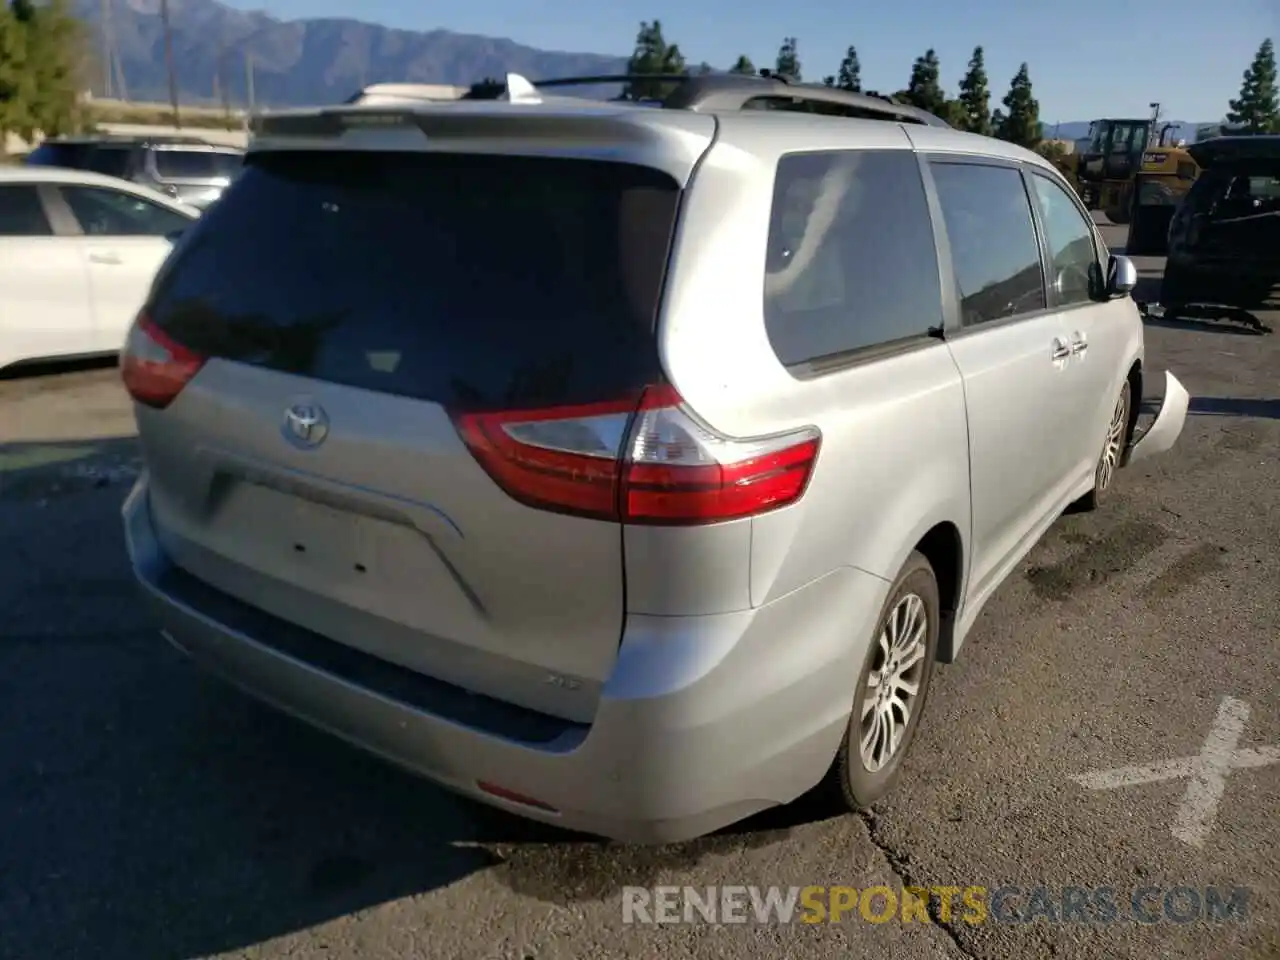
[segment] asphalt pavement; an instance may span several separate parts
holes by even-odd
[[[1147,326],[1149,365],[1173,369],[1195,397],[1177,450],[1125,471],[1104,511],[1063,518],[989,604],[956,664],[937,670],[927,716],[898,791],[871,816],[838,816],[809,800],[706,839],[662,848],[632,848],[559,833],[457,799],[253,702],[197,671],[161,642],[134,596],[117,513],[137,468],[129,411],[111,368],[0,380],[0,533],[7,548],[0,603],[0,958],[138,960],[199,957],[526,960],[569,958],[934,958],[1128,960],[1280,957],[1280,549],[1280,340],[1229,325],[1153,321]],[[624,887],[693,886],[987,887],[986,922],[934,912],[934,921],[771,923],[641,925],[623,922]],[[1104,887],[1119,906],[1115,923],[1099,910],[1063,914],[1072,887],[1096,905]],[[1235,915],[1210,919],[1211,886],[1225,898],[1242,888]],[[1160,261],[1138,262],[1150,283]]]

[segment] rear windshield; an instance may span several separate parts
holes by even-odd
[[[474,409],[567,404],[618,398],[653,380],[658,370],[654,324],[680,191],[671,178],[647,167],[583,160],[456,155],[323,153],[251,154],[242,174],[188,236],[159,283],[151,307],[152,319],[181,342],[210,355],[323,380]]]
[[[163,178],[184,179],[208,179],[234,176],[235,171],[241,166],[241,157],[237,154],[208,151],[199,151],[172,149],[161,149],[154,152],[157,173]]]
[[[60,143],[44,142],[27,156],[26,163],[33,165],[85,169],[87,157],[92,150],[92,145],[80,143]]]

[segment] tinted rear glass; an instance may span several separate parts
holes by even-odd
[[[1280,159],[1256,159],[1248,161],[1214,166],[1205,171],[1192,186],[1190,197],[1191,206],[1198,211],[1218,215],[1230,216],[1240,209],[1255,205],[1264,207],[1273,206],[1280,197]]]
[[[87,165],[88,169],[109,176],[126,178],[130,172],[133,149],[126,147],[100,147],[93,150],[89,155]]]
[[[92,148],[90,144],[74,144],[45,142],[28,155],[26,162],[32,165],[62,167],[77,169],[82,169]]]
[[[626,164],[562,159],[451,155],[294,153],[251,155],[243,173],[189,234],[156,290],[151,317],[180,341],[206,354],[329,381],[470,408],[522,407],[612,399],[653,380],[658,371],[654,324],[679,195],[677,183],[655,170]]]
[[[239,155],[205,151],[162,149],[154,151],[156,170],[162,178],[187,179],[206,179],[232,176],[242,163]]]

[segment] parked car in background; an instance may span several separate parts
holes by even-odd
[[[243,173],[164,266],[120,359],[147,468],[123,507],[129,558],[167,639],[265,701],[469,796],[544,821],[627,840],[673,841],[704,833],[825,784],[853,808],[866,808],[893,788],[920,721],[934,663],[953,660],[991,595],[1068,506],[1099,507],[1125,463],[1169,449],[1183,428],[1189,396],[1171,374],[1154,424],[1135,433],[1146,368],[1134,264],[1109,252],[1077,195],[1047,160],[1006,142],[959,132],[911,105],[773,78],[713,75],[685,78],[660,105],[555,98],[512,76],[503,102],[360,104],[260,118]]]
[[[110,135],[86,135],[45,140],[26,159],[26,164],[88,170],[135,182],[200,209],[206,208],[218,198],[240,168],[244,152],[234,147],[211,144],[194,136],[144,137]]]
[[[199,215],[199,211],[141,186],[91,172],[36,166],[0,167],[0,368],[26,361],[64,359],[118,352],[156,273],[177,238]]]
[[[1202,171],[1172,219],[1168,237],[1168,258],[1163,276],[1160,302],[1167,316],[1175,316],[1191,308],[1209,307],[1245,312],[1280,307],[1280,135],[1215,137],[1187,147]]]

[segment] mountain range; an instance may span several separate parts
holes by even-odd
[[[252,65],[254,102],[260,106],[298,106],[340,102],[367,83],[388,81],[465,85],[512,71],[531,77],[617,74],[625,71],[626,57],[538,50],[506,39],[460,34],[444,30],[419,32],[386,27],[353,19],[322,18],[284,21],[263,13],[235,9],[213,0],[169,0],[173,54],[178,90],[184,103],[215,105],[223,95],[234,105],[248,104],[248,65]],[[91,81],[93,94],[144,102],[169,99],[160,0],[112,0],[109,24],[124,81],[124,91],[115,79],[108,91],[104,68]],[[105,49],[101,0],[77,0],[76,13],[88,24],[90,43],[101,60]]]
[[[235,9],[215,0],[169,0],[173,53],[178,90],[183,103],[215,105],[223,96],[235,107],[249,103],[249,75],[252,70],[253,100],[259,106],[286,107],[340,102],[367,83],[389,81],[465,85],[512,71],[530,77],[609,75],[625,72],[626,57],[608,54],[538,50],[506,39],[456,33],[446,30],[410,31],[344,18],[281,20],[265,13]],[[104,69],[92,80],[93,93],[142,102],[169,99],[160,0],[110,0],[109,28],[120,67],[108,88]],[[87,23],[93,47],[100,57],[105,48],[101,0],[76,0],[78,15]],[[1046,135],[1071,141],[1087,135],[1088,120],[1046,125]],[[1184,125],[1181,135],[1191,139],[1195,125]]]

